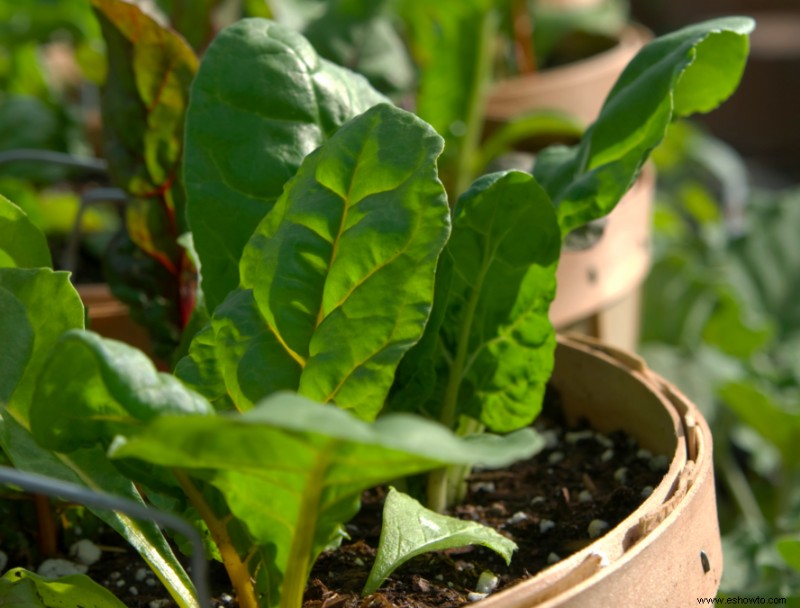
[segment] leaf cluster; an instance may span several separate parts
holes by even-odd
[[[661,141],[673,116],[711,108],[732,91],[742,69],[750,20],[730,19],[706,23],[655,42],[625,71],[599,119],[576,148],[549,151],[531,174],[513,171],[482,176],[456,201],[449,201],[436,168],[446,142],[429,123],[389,103],[360,76],[322,59],[302,36],[269,20],[246,18],[216,36],[197,69],[188,46],[130,4],[115,0],[96,0],[108,38],[135,61],[121,67],[109,96],[135,91],[114,125],[114,155],[124,159],[117,174],[142,201],[140,250],[150,246],[151,229],[187,223],[192,233],[208,317],[171,375],[157,370],[141,352],[84,330],[84,310],[65,273],[52,271],[44,239],[16,206],[0,198],[0,341],[16,346],[0,352],[0,445],[15,467],[161,506],[200,524],[214,556],[224,563],[243,607],[300,605],[308,571],[317,555],[341,541],[343,524],[357,511],[362,490],[410,475],[430,472],[429,503],[440,510],[456,497],[471,465],[502,466],[535,453],[543,443],[527,425],[535,418],[552,364],[555,336],[547,314],[563,235],[575,225],[608,212],[632,182],[652,148]],[[96,513],[140,551],[181,606],[196,606],[190,582],[158,527],[115,512]],[[491,544],[507,556],[511,547],[500,539],[453,528],[450,540],[423,534],[419,545],[444,546],[459,537]],[[416,550],[416,545],[384,559],[370,585]],[[406,502],[400,520],[420,520],[416,505]],[[728,69],[717,71],[719,56],[730,58]]]

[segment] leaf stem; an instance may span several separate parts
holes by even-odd
[[[315,522],[317,522],[319,514],[319,506],[324,485],[325,474],[330,464],[330,449],[321,452],[309,474],[305,490],[302,495],[300,507],[289,553],[282,591],[280,595],[280,608],[301,608],[303,601],[303,597],[308,576],[310,570],[316,530]]]
[[[240,608],[259,608],[253,581],[247,567],[238,554],[234,546],[223,520],[217,517],[197,487],[187,474],[178,470],[173,470],[174,475],[187,496],[206,524],[213,539],[220,553],[222,560],[236,593]]]
[[[487,85],[491,77],[491,46],[496,36],[498,25],[497,13],[492,9],[485,11],[482,17],[480,35],[478,41],[478,60],[474,68],[466,121],[466,130],[457,154],[455,170],[455,192],[448,193],[453,201],[469,187],[473,177],[472,172],[473,160],[479,147],[483,129],[486,100]]]
[[[460,333],[456,348],[456,354],[452,363],[449,367],[449,374],[440,417],[440,422],[451,429],[455,426],[457,415],[457,406],[459,399],[459,393],[464,374],[473,322],[480,298],[483,283],[490,265],[488,251],[484,251],[484,260],[475,282],[475,286],[471,293],[462,322]],[[432,471],[428,477],[427,496],[428,508],[442,513],[453,501],[456,497],[450,495],[449,488],[453,487],[452,476],[456,473],[450,473],[450,466]],[[464,467],[458,467],[462,472]],[[464,473],[459,473],[462,478]]]

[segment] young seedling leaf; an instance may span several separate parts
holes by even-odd
[[[548,317],[549,306],[555,294],[555,275],[561,240],[554,210],[549,198],[530,175],[518,172],[492,174],[479,179],[461,198],[454,213],[453,231],[438,271],[441,277],[453,276],[449,288],[436,293],[436,306],[446,310],[433,313],[440,326],[429,323],[426,333],[434,332],[439,337],[434,366],[436,374],[418,373],[431,366],[429,335],[409,354],[397,376],[401,379],[416,378],[436,382],[435,388],[416,394],[397,385],[393,407],[419,408],[420,395],[433,395],[422,407],[453,429],[461,415],[468,415],[496,431],[507,431],[529,424],[539,411],[545,384],[552,370],[555,335]]]
[[[36,606],[42,608],[73,608],[77,606],[83,606],[95,608],[125,608],[124,604],[117,599],[111,592],[85,575],[74,575],[53,579],[46,578],[20,568],[15,568],[5,573],[0,580],[0,605],[10,608],[19,608]]]
[[[371,88],[364,78],[320,58],[304,38],[290,29],[263,19],[244,19],[222,31],[207,50],[194,83],[187,118],[185,163],[184,168],[189,217],[197,251],[203,266],[202,286],[211,313],[239,283],[239,261],[247,240],[281,194],[284,185],[295,173],[306,155],[321,145],[342,124],[385,99]]]
[[[366,595],[373,593],[393,571],[410,559],[424,553],[473,545],[485,546],[501,555],[508,565],[518,545],[488,526],[472,521],[467,521],[430,511],[413,498],[391,487],[384,503],[382,529],[376,558],[362,593]]]
[[[541,447],[541,440],[528,428],[504,437],[486,435],[460,439],[443,426],[414,416],[392,413],[371,424],[362,422],[345,410],[312,402],[296,394],[280,392],[241,415],[160,417],[142,432],[114,444],[109,452],[113,458],[134,458],[160,466],[179,469],[220,489],[233,515],[245,524],[261,562],[249,564],[268,580],[262,582],[267,604],[289,608],[299,606],[309,569],[319,552],[340,535],[340,527],[357,511],[360,493],[365,489],[405,475],[423,472],[449,463],[500,466],[532,454]]]
[[[401,357],[422,335],[432,304],[437,260],[450,230],[449,210],[442,186],[436,176],[436,160],[442,148],[442,139],[418,117],[384,103],[367,111],[340,129],[328,142],[306,159],[271,212],[258,227],[242,253],[242,288],[233,292],[217,310],[212,323],[216,333],[216,350],[229,394],[241,410],[276,390],[295,390],[319,402],[333,402],[369,420],[381,409]]]
[[[538,155],[534,175],[551,196],[558,209],[559,222],[564,234],[590,221],[608,214],[633,183],[652,149],[662,141],[673,118],[710,111],[732,94],[741,78],[748,51],[748,33],[755,27],[752,18],[730,17],[704,22],[658,38],[644,47],[627,67],[610,93],[597,120],[586,132],[579,145],[571,148],[557,147],[551,148]]]
[[[9,267],[24,268],[51,267],[52,265],[50,253],[45,236],[28,218],[24,211],[0,194],[0,269]]]

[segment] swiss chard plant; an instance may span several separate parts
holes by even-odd
[[[436,168],[445,140],[417,116],[391,105],[361,77],[319,58],[307,41],[289,29],[262,19],[243,20],[224,30],[208,48],[193,79],[183,142],[182,174],[188,220],[200,266],[200,285],[211,317],[172,374],[160,373],[139,351],[82,330],[83,310],[64,274],[47,270],[48,257],[22,239],[38,240],[14,205],[4,204],[0,261],[0,337],[20,347],[3,351],[1,446],[16,466],[146,501],[196,522],[208,540],[208,554],[224,562],[242,607],[299,607],[310,568],[317,554],[341,541],[343,524],[356,513],[363,489],[429,471],[428,505],[439,511],[456,499],[471,465],[501,466],[535,453],[543,443],[528,426],[536,416],[553,363],[555,335],[547,317],[563,235],[574,226],[609,212],[627,189],[675,116],[709,110],[733,91],[743,68],[751,20],[732,18],[705,23],[656,41],[631,64],[610,96],[600,118],[577,147],[547,151],[532,172],[491,173],[476,180],[457,201],[448,201]],[[187,577],[158,530],[114,514],[101,514],[146,557],[181,606],[197,605]],[[368,588],[423,546],[445,547],[457,542],[487,543],[507,557],[512,547],[492,535],[454,528],[444,533],[418,535],[416,544],[380,555]],[[387,520],[422,523],[417,503],[392,499]]]

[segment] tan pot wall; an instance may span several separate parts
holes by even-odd
[[[662,481],[640,507],[607,534],[580,551],[537,574],[531,579],[479,602],[475,608],[572,608],[626,606],[646,606],[656,608],[697,605],[697,597],[715,597],[721,579],[722,555],[716,508],[710,431],[699,411],[673,386],[651,371],[637,357],[579,338],[562,336],[559,341],[553,383],[558,390],[569,418],[576,420],[585,416],[597,430],[605,433],[621,429],[637,438],[640,444],[655,453],[671,455],[671,464]]]
[[[556,297],[551,307],[550,319],[558,330],[570,329],[596,337],[609,344],[630,350],[635,350],[639,335],[639,289],[649,270],[651,259],[652,214],[655,189],[655,171],[648,165],[635,184],[608,217],[603,235],[595,245],[585,250],[563,252],[559,263]]]
[[[514,117],[536,110],[555,110],[573,115],[586,125],[594,121],[598,116],[603,103],[623,69],[651,36],[645,29],[630,25],[624,31],[617,46],[607,51],[578,62],[556,68],[495,83],[488,97],[486,111],[487,131]]]

